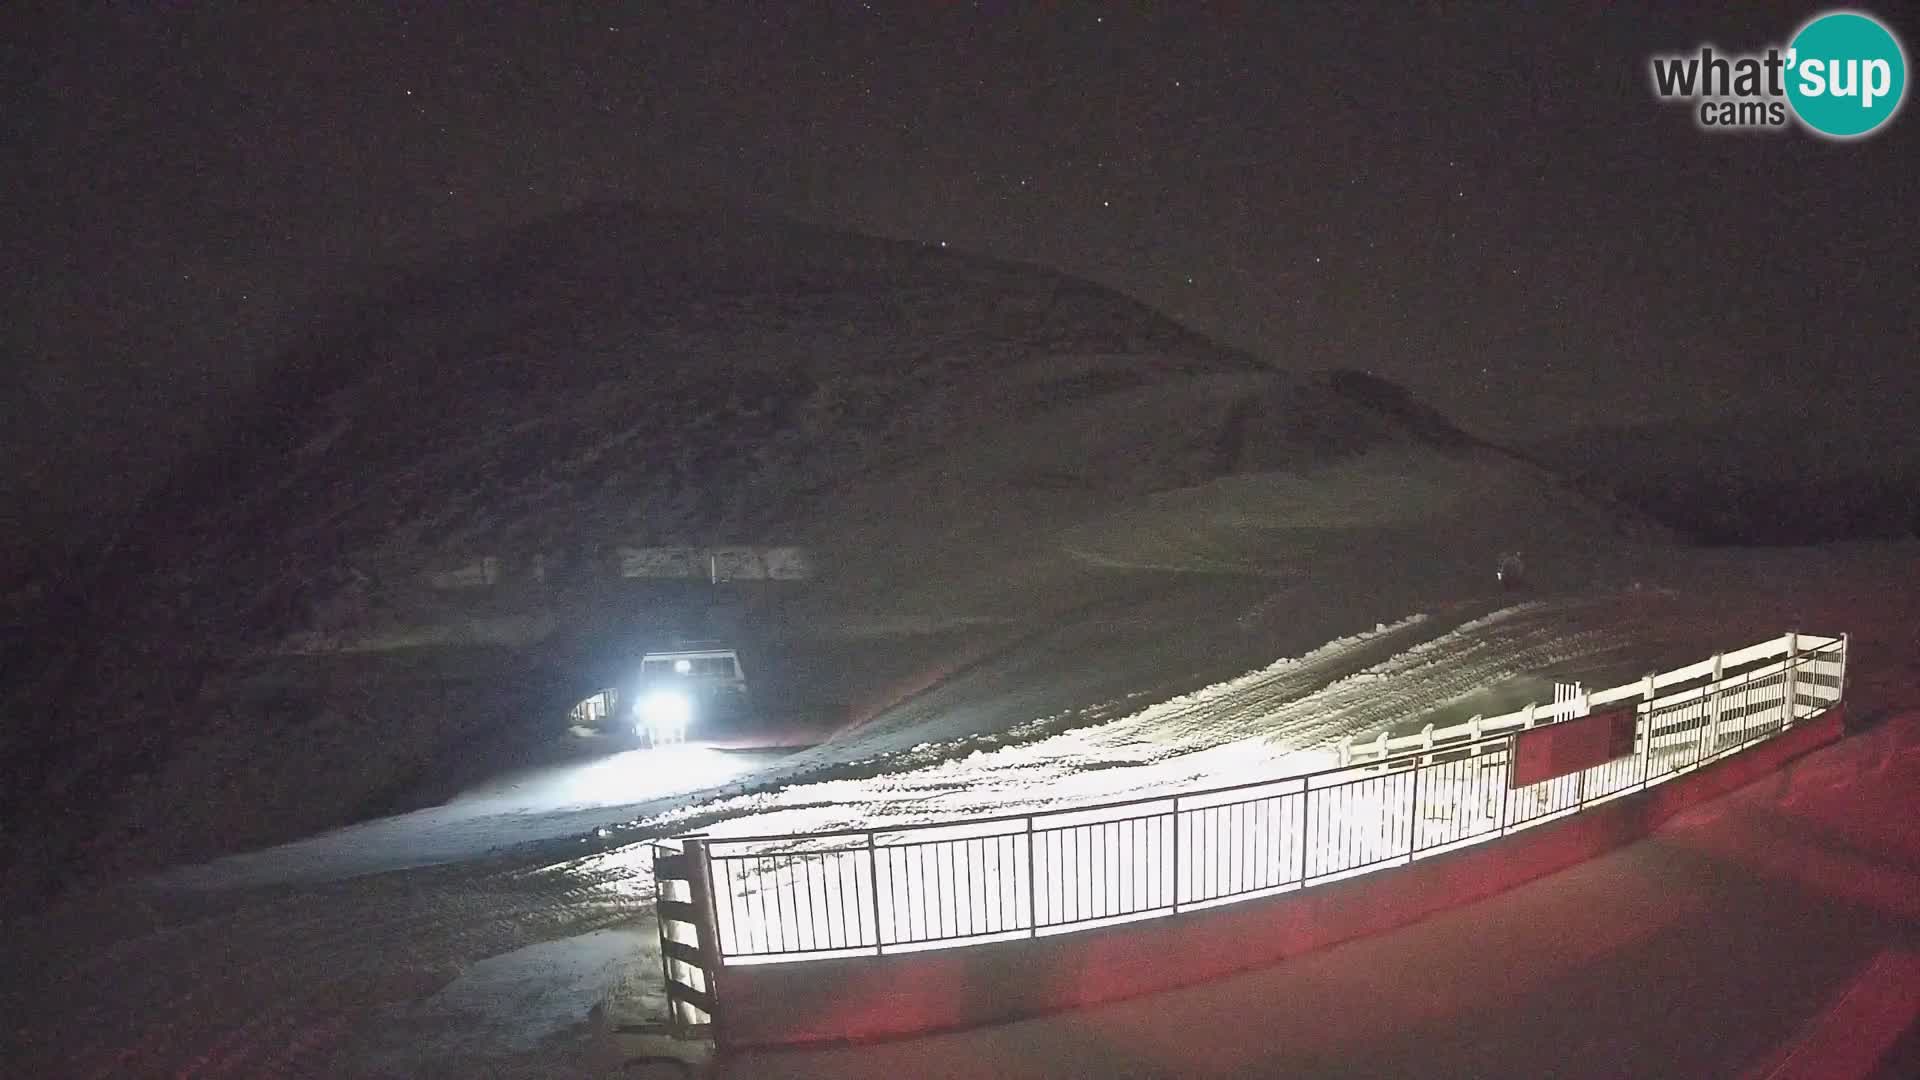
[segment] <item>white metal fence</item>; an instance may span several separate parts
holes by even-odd
[[[701,924],[708,960],[732,964],[907,951],[1060,933],[1289,891],[1397,865],[1512,833],[1660,783],[1772,736],[1838,702],[1845,674],[1846,640],[1791,634],[1611,689],[1567,694],[1557,703],[1443,728],[1341,744],[1342,765],[1323,772],[1062,811],[898,827],[797,835],[711,838],[687,846],[703,885],[698,905],[675,904],[678,917]],[[1631,702],[1635,713],[1632,751],[1610,761],[1526,786],[1511,785],[1516,737],[1524,731],[1586,715],[1593,707]]]

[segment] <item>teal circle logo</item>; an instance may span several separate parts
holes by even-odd
[[[1906,87],[1906,61],[1900,43],[1886,27],[1871,17],[1853,12],[1833,12],[1815,18],[1803,27],[1790,44],[1786,92],[1792,108],[1803,123],[1816,132],[1834,138],[1851,138],[1866,135],[1886,123],[1900,108]]]

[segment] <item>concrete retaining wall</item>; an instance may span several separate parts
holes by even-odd
[[[1500,892],[1637,840],[1681,810],[1733,790],[1840,736],[1840,704],[1782,735],[1646,790],[1516,834],[1395,868],[1277,896],[1093,930],[935,951],[724,968],[720,973],[718,1042],[726,1047],[880,1039],[1005,1021],[1178,987],[1269,964],[1295,954],[1385,930]]]

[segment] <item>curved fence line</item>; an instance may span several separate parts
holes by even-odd
[[[809,834],[718,838],[684,837],[661,853],[699,887],[682,900],[662,894],[663,937],[673,919],[696,931],[668,950],[669,982],[705,983],[700,966],[894,953],[1069,932],[1285,892],[1407,863],[1532,827],[1673,778],[1773,736],[1839,701],[1845,676],[1846,640],[1792,634],[1566,702],[1412,735],[1343,744],[1343,765],[1318,772],[1058,811]],[[1613,742],[1555,773],[1553,739],[1584,717],[1582,739],[1611,722]]]

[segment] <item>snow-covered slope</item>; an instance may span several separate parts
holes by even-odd
[[[663,1013],[652,897],[647,828],[586,835],[475,857],[473,827],[492,820],[503,834],[593,820],[572,807],[517,820],[529,804],[491,790],[432,814],[381,822],[170,876],[190,891],[144,883],[79,894],[12,925],[0,948],[0,1003],[15,1020],[11,1061],[21,1075],[366,1076],[598,1076],[620,1072],[623,1061],[604,1036],[608,1014],[636,1019]],[[750,794],[703,793],[694,809],[649,822],[653,833],[699,822],[716,832],[827,824],[853,812],[896,821],[972,808],[1024,806],[1048,798],[1105,798],[1124,788],[1277,764],[1274,754],[1346,726],[1367,730],[1425,706],[1483,707],[1457,695],[1516,673],[1612,682],[1767,634],[1783,623],[1852,631],[1850,715],[1879,729],[1834,750],[1860,768],[1820,769],[1815,786],[1767,779],[1750,791],[1820,796],[1840,829],[1819,836],[1900,833],[1916,761],[1913,627],[1920,623],[1920,594],[1888,585],[1909,580],[1920,549],[1911,544],[1820,550],[1680,553],[1647,588],[1529,603],[1452,625],[1434,615],[1292,653],[1194,695],[1133,699],[1102,715],[1050,718],[995,734],[941,739],[936,730],[881,729],[849,740],[844,772]],[[392,870],[457,857],[465,862]],[[1753,895],[1777,901],[1777,886]]]
[[[122,539],[83,598],[40,629],[7,692],[5,813],[15,886],[93,866],[141,866],[281,839],[404,804],[434,771],[509,728],[546,723],[570,663],[605,622],[607,553],[629,543],[805,542],[821,554],[821,581],[781,611],[780,639],[798,650],[827,628],[911,624],[995,628],[945,644],[872,633],[857,651],[822,649],[808,684],[833,701],[888,700],[887,686],[993,644],[1003,658],[1070,627],[1085,646],[1059,654],[1066,665],[1132,668],[1159,690],[1245,667],[1410,610],[1395,602],[1290,631],[1289,645],[1255,634],[1200,666],[1163,656],[1160,633],[1106,636],[1106,627],[1168,618],[1170,580],[1202,572],[1280,579],[1325,573],[1331,557],[1405,583],[1482,572],[1493,545],[1519,537],[1605,539],[1639,527],[1629,516],[1593,507],[1549,476],[1466,438],[1392,386],[1360,373],[1284,374],[1201,338],[1123,296],[1042,270],[776,222],[707,219],[604,206],[476,243],[428,267],[315,342],[269,401],[239,419],[222,452],[173,480]],[[564,631],[480,651],[415,649],[405,661],[342,659],[319,675],[273,656],[298,631],[373,633],[412,616],[409,582],[484,554],[521,565],[538,553],[571,570],[535,596],[489,600],[485,615]],[[1038,696],[1005,715],[1072,704],[1073,683],[1055,678],[1027,682]]]

